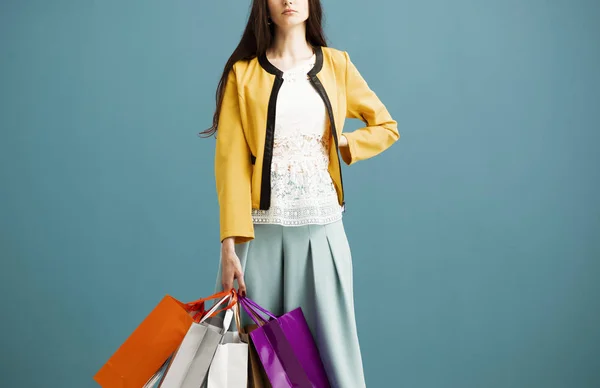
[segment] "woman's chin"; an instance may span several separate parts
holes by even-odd
[[[306,21],[299,18],[300,17],[296,17],[290,16],[292,17],[287,17],[277,23],[278,27],[284,29],[286,29],[294,27],[301,25]]]

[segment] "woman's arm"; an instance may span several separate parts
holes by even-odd
[[[235,243],[245,242],[254,238],[254,233],[251,215],[251,178],[252,172],[251,153],[245,138],[241,120],[240,103],[234,67],[229,73],[225,87],[219,117],[216,143],[215,162],[215,170],[216,186],[220,210],[220,241],[230,237],[235,237]]]
[[[349,165],[358,161],[370,158],[389,148],[393,143],[399,139],[399,134],[397,128],[397,122],[393,119],[384,105],[377,96],[370,88],[350,59],[348,53],[344,52],[346,60],[346,80],[347,118],[354,118],[362,120],[366,126],[352,132],[343,134],[340,143],[340,153],[345,163]]]
[[[235,244],[253,239],[254,234],[251,216],[251,176],[252,168],[249,148],[244,135],[240,109],[240,99],[237,86],[235,70],[233,68],[228,75],[220,111],[218,125],[215,158],[215,167],[216,185],[220,210],[221,267],[222,273],[222,285],[224,290],[231,290],[234,286],[234,280],[237,280],[239,286],[238,291],[241,295],[245,295],[246,289],[241,263],[235,251]]]

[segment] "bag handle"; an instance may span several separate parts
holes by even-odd
[[[233,307],[229,309],[228,308],[223,319],[223,327],[222,332],[223,336],[229,329],[232,321],[232,315],[234,315],[233,311]]]
[[[220,311],[226,310],[225,315],[223,319],[223,326],[222,333],[224,334],[228,331],[231,324],[233,312],[233,307],[227,307],[223,309],[216,311],[218,307],[224,303],[229,299],[233,300],[230,305],[233,304],[233,306],[237,305],[237,294],[234,290],[232,293],[228,295],[223,298],[212,307],[201,319],[199,323],[203,323],[209,318],[215,315]]]
[[[236,325],[240,334],[249,334],[245,329],[242,324],[241,317],[241,311],[240,304],[246,313],[251,316],[251,317],[256,324],[256,320],[258,320],[264,324],[268,322],[263,318],[258,315],[258,314],[251,310],[249,310],[243,305],[243,301],[240,299],[238,299],[238,303],[235,307],[235,313]]]
[[[213,316],[214,316],[217,311],[225,310],[229,310],[229,308],[218,310],[218,306],[219,307],[226,302],[231,299],[235,298],[234,294],[230,293],[225,296],[220,300],[213,305],[209,311],[208,311],[203,315],[198,323],[200,323],[204,322],[209,318]]]
[[[240,302],[238,299],[238,303],[233,307],[234,311],[234,316],[236,325],[238,332],[242,334],[246,334],[244,330],[243,329],[241,322],[240,307]]]
[[[244,296],[245,297],[240,297],[244,303],[245,302],[255,311],[257,310],[263,313],[269,317],[273,319],[277,319],[277,317],[271,312],[258,304],[252,300]]]
[[[193,316],[193,320],[197,323],[202,322],[209,317],[213,317],[224,311],[228,310],[232,307],[237,303],[238,295],[234,288],[229,291],[225,291],[217,293],[205,298],[192,302],[185,304],[190,308],[189,312],[196,312]],[[203,305],[205,301],[211,300],[221,298],[221,300],[215,303],[211,309],[208,312],[204,313]],[[224,303],[227,299],[231,299],[230,303],[224,308],[219,310],[216,310],[217,307]]]
[[[268,320],[263,318],[260,313],[262,313],[272,319],[277,319],[277,317],[269,311],[260,306],[256,303],[246,297],[239,296],[239,301],[246,312],[252,319],[257,325],[262,326],[268,322]]]
[[[238,300],[238,305],[242,306],[244,311],[248,314],[257,325],[261,326],[267,323],[268,321],[266,320],[257,313],[249,308],[242,300]]]
[[[226,338],[225,334],[229,329],[231,323],[231,319],[228,319],[228,314],[233,314],[237,328],[238,334],[247,334],[243,330],[241,325],[240,308],[240,304],[238,300],[238,303],[229,310],[228,310],[224,319],[223,337],[221,339],[220,344],[224,344]]]
[[[222,298],[230,294],[232,292],[230,291],[223,291],[214,294],[210,296],[186,303],[184,305],[188,311],[197,311],[203,307],[204,302],[215,299]]]
[[[247,306],[246,302],[241,299],[240,298],[239,302],[245,311],[258,326],[263,326],[265,323],[264,319],[263,319],[257,315],[255,315],[256,313],[248,306]]]

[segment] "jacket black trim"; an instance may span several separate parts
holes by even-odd
[[[274,83],[268,103],[267,124],[264,149],[262,169],[261,194],[260,203],[260,210],[268,210],[270,206],[271,190],[271,168],[273,153],[274,137],[276,113],[276,105],[278,93],[283,83],[283,78],[278,76],[274,79]]]
[[[280,89],[283,83],[283,72],[268,61],[265,53],[258,57],[259,64],[269,73],[275,75],[275,78],[268,105],[267,120],[264,151],[263,159],[261,189],[260,210],[268,210],[270,206],[271,188],[271,166],[273,154],[273,147],[275,126],[277,97]],[[337,160],[340,173],[340,179],[342,194],[342,206],[345,211],[345,205],[343,183],[341,165],[341,159],[339,153],[337,132],[331,103],[325,89],[317,76],[323,65],[323,54],[321,46],[315,46],[314,49],[316,58],[314,65],[307,75],[310,82],[324,102],[327,110],[336,149]]]

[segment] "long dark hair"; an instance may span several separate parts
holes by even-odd
[[[211,127],[198,134],[203,137],[208,137],[213,135],[217,132],[219,115],[224,92],[224,87],[229,73],[237,61],[242,60],[248,60],[264,54],[271,45],[274,39],[275,27],[273,23],[269,24],[269,17],[267,0],[253,0],[250,13],[246,27],[238,45],[226,63],[216,91],[216,108],[213,117],[213,123]],[[306,39],[309,44],[313,46],[327,46],[322,24],[323,16],[322,8],[320,0],[308,0],[309,4],[309,16],[306,22]]]

